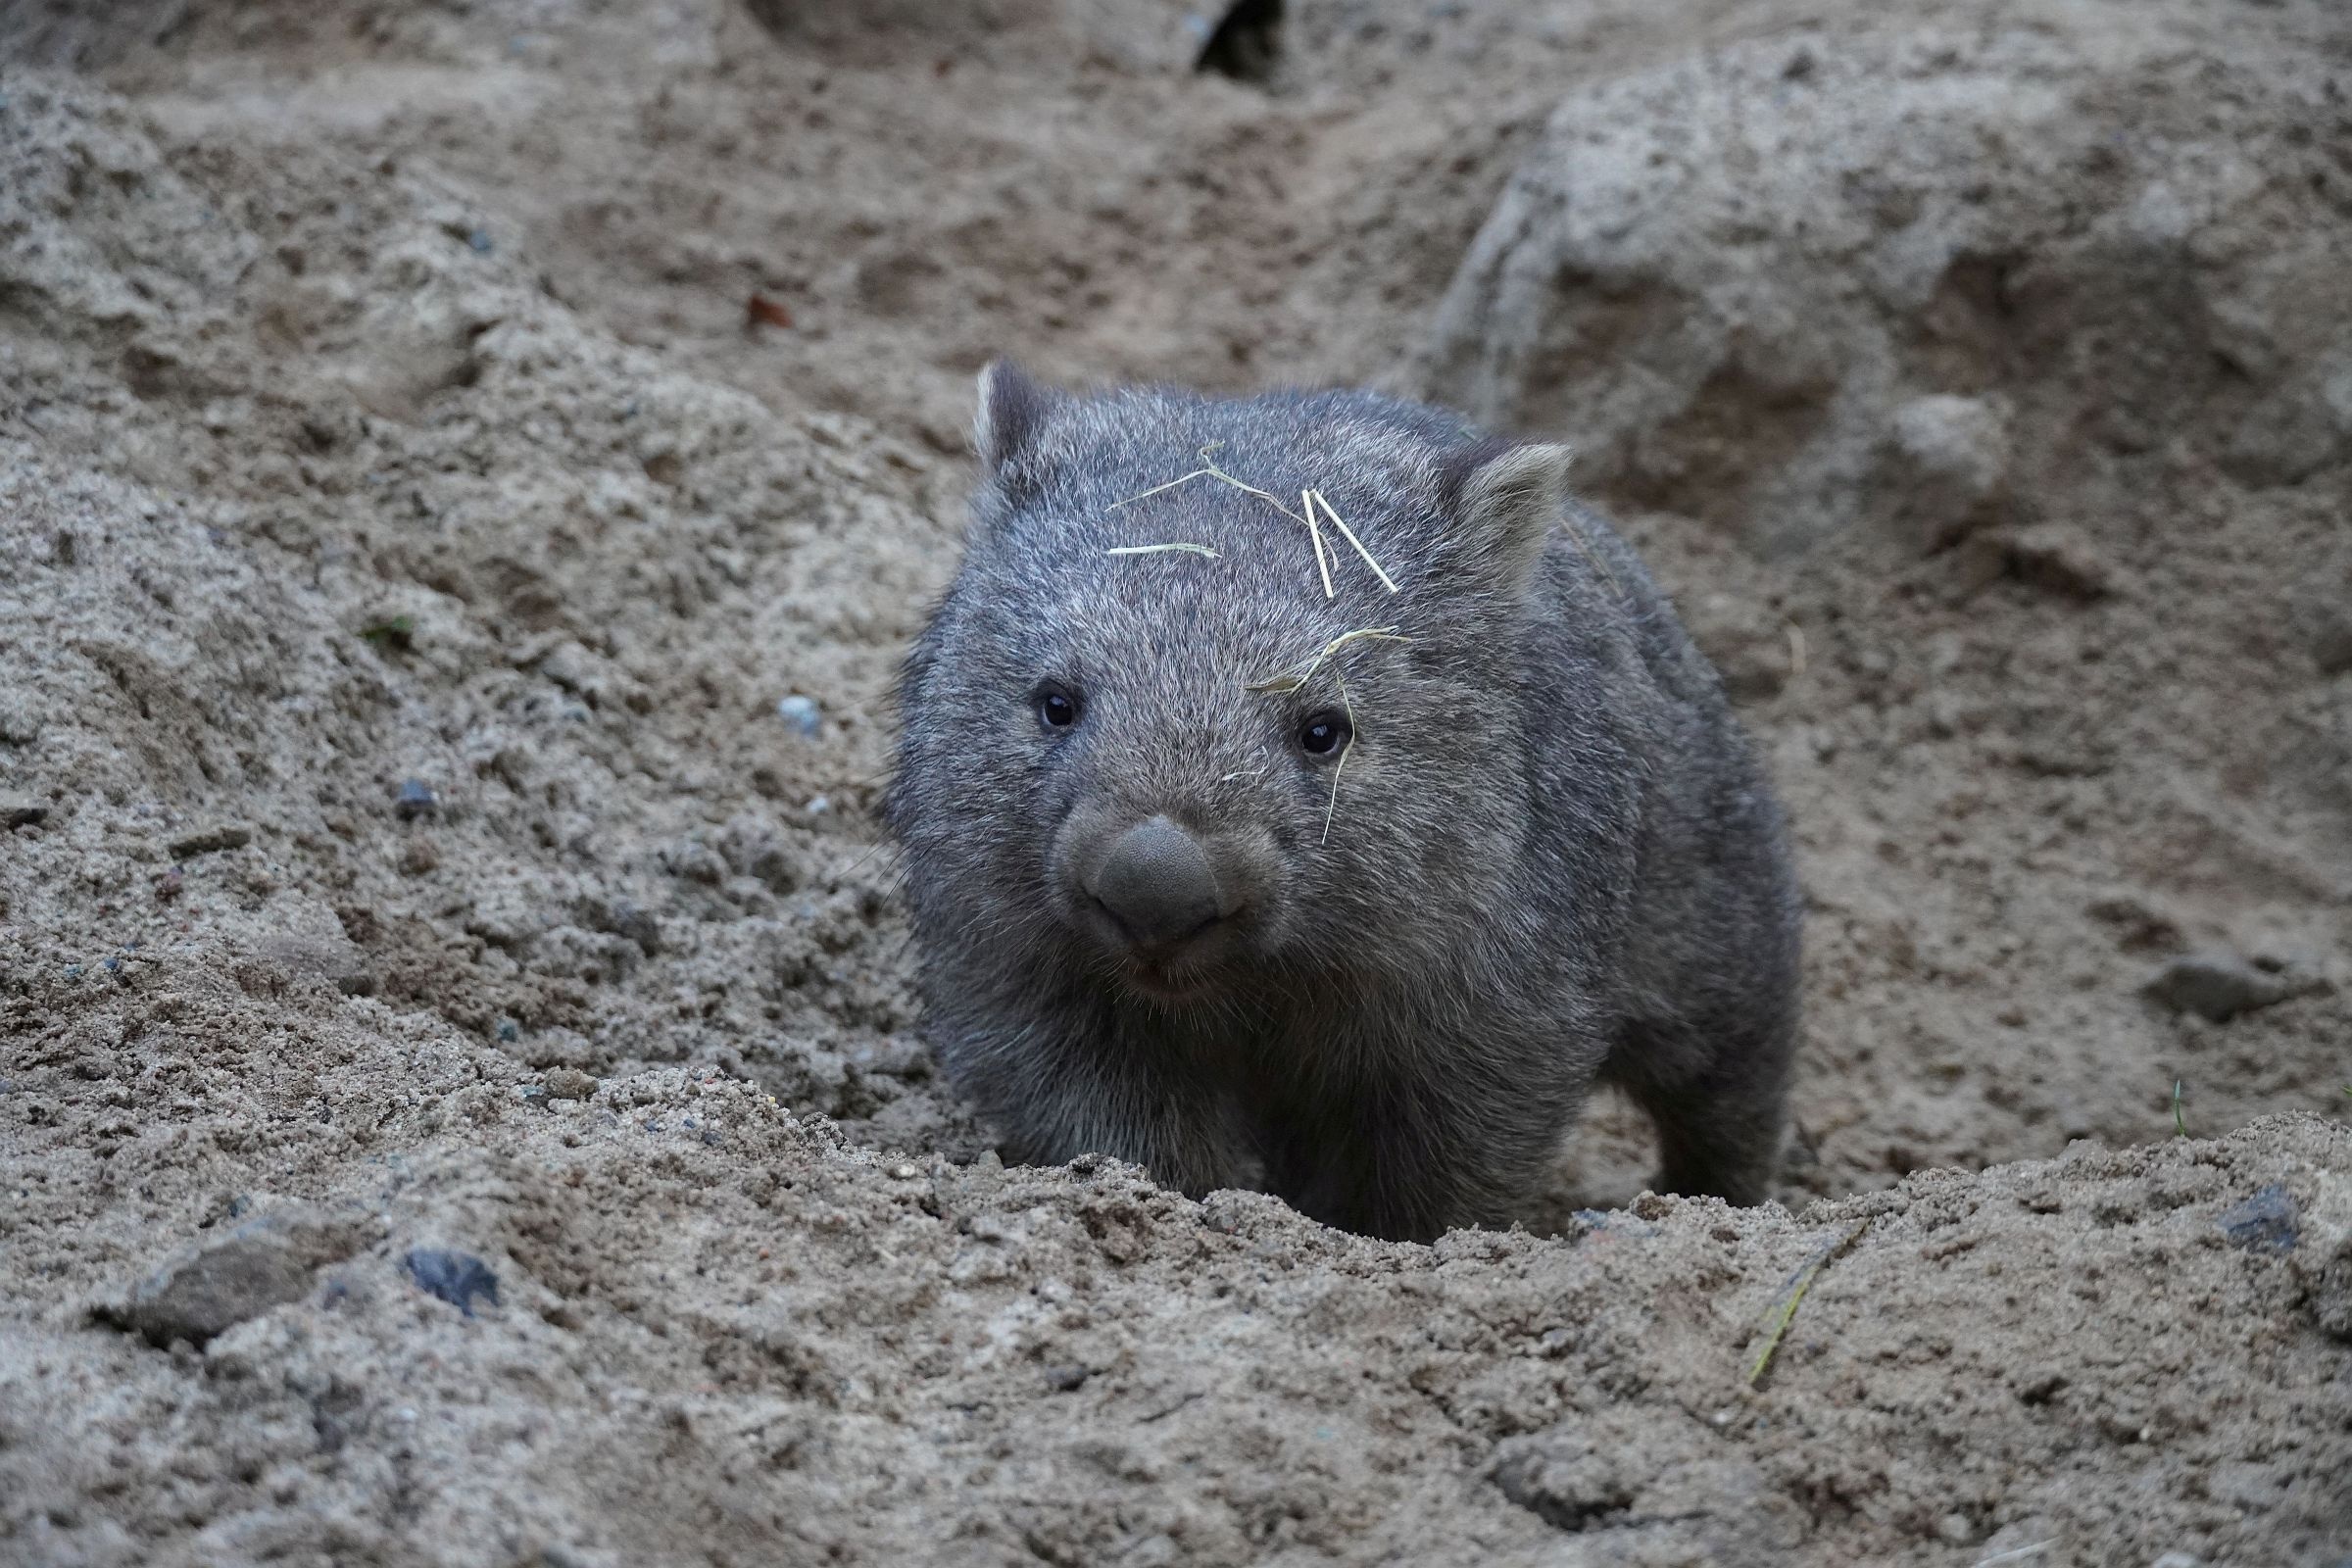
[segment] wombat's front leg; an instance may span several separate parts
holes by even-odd
[[[1573,1113],[1578,1098],[1567,1082],[1546,1083],[1529,1072],[1512,1095],[1482,1095],[1470,1084],[1423,1079],[1365,1090],[1355,1099],[1292,1121],[1273,1142],[1273,1184],[1277,1192],[1302,1212],[1327,1224],[1391,1240],[1430,1242],[1453,1227],[1507,1224],[1527,1204],[1557,1143],[1557,1128]]]
[[[1104,1154],[1146,1167],[1160,1184],[1199,1197],[1217,1189],[1257,1186],[1257,1171],[1241,1114],[1228,1094],[1129,1042],[1045,1038],[1034,1034],[1003,1044],[968,1037],[941,1042],[941,1054],[974,1091],[1003,1140],[1004,1156],[1016,1164],[1060,1164],[1088,1153]]]
[[[1739,1024],[1717,1020],[1715,1027],[1649,1024],[1635,1028],[1611,1061],[1611,1074],[1647,1112],[1657,1131],[1661,1158],[1654,1184],[1660,1192],[1689,1196],[1713,1196],[1741,1206],[1766,1200],[1778,1170],[1786,1122],[1786,1094],[1795,1040],[1793,1008]]]

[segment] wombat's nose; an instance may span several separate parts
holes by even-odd
[[[1132,828],[1115,841],[1089,882],[1088,891],[1107,909],[1132,940],[1140,944],[1168,943],[1189,935],[1220,914],[1217,881],[1207,853],[1198,841],[1168,817],[1159,814]]]

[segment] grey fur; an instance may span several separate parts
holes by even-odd
[[[905,666],[901,750],[886,811],[903,848],[931,1039],[944,1069],[994,1119],[1012,1158],[1056,1163],[1093,1151],[1139,1162],[1185,1192],[1259,1186],[1331,1224],[1398,1239],[1513,1217],[1597,1080],[1621,1084],[1659,1125],[1663,1189],[1759,1201],[1776,1168],[1795,1029],[1799,909],[1780,811],[1719,685],[1635,555],[1597,515],[1564,497],[1564,451],[1494,441],[1447,413],[1357,392],[1281,392],[1229,401],[1160,387],[1064,395],[999,364],[982,376],[979,485],[964,561]],[[1148,844],[1188,900],[1205,897],[1189,848],[1134,828],[1164,814],[1202,848],[1224,915],[1171,949],[1135,949],[1093,893],[1118,844]],[[1300,488],[1317,487],[1399,587],[1394,596],[1325,521],[1336,599],[1326,600],[1307,529],[1267,503],[1209,477],[1119,505],[1197,466],[1210,442],[1217,466],[1300,510]],[[1317,713],[1353,711],[1354,737],[1323,758],[1300,749],[1300,726]],[[1345,632],[1394,626],[1405,641],[1357,638],[1332,653],[1298,691],[1278,690]],[[1080,709],[1066,729],[1040,721],[1039,691],[1058,681]],[[1215,550],[1109,556],[1111,547],[1181,542]]]

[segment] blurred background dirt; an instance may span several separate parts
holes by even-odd
[[[0,1558],[32,1562],[1977,1562],[2331,1561],[2352,1551],[2352,24],[2329,0],[1834,4],[1300,0],[1196,71],[1214,18],[1154,0],[0,3]],[[971,374],[1005,349],[1063,378],[1371,382],[1580,447],[1586,483],[1651,558],[1763,740],[1794,817],[1810,909],[1806,1036],[1784,1209],[1636,1200],[1648,1159],[1632,1114],[1600,1104],[1521,1234],[1394,1249],[1321,1233],[1261,1199],[1184,1203],[1119,1167],[1008,1173],[928,1065],[876,801],[894,662],[955,559]],[[1793,1270],[1831,1256],[1757,1392],[1741,1375]]]

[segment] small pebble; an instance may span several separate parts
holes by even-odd
[[[1083,1365],[1058,1365],[1044,1368],[1044,1376],[1048,1387],[1056,1392],[1074,1392],[1084,1385],[1090,1375],[1090,1369]]]
[[[473,1317],[472,1302],[478,1298],[499,1305],[498,1283],[495,1273],[474,1254],[439,1249],[417,1249],[406,1253],[403,1260],[406,1270],[421,1290],[456,1306],[467,1317]]]
[[[832,804],[828,795],[818,795],[808,802],[805,808],[808,814],[814,816],[827,814],[831,809]]]
[[[2176,1012],[2193,1012],[2210,1021],[2223,1022],[2246,1012],[2277,1004],[2319,989],[2324,983],[2312,978],[2270,972],[2231,953],[2187,954],[2172,960],[2142,987],[2143,993]]]
[[[412,778],[401,781],[396,794],[395,810],[402,820],[414,820],[435,809],[439,804],[435,792],[419,780]]]
[[[225,823],[209,825],[185,833],[171,842],[170,849],[173,858],[183,859],[204,854],[243,848],[251,842],[251,828],[242,824]]]
[[[902,1162],[891,1166],[888,1173],[894,1180],[912,1180],[920,1174],[918,1168],[910,1163]]]
[[[821,718],[819,707],[813,699],[805,696],[795,695],[781,699],[776,706],[777,714],[802,737],[814,737],[820,732]]]
[[[39,825],[48,817],[50,809],[45,804],[25,801],[0,802],[0,819],[8,828],[14,828]]]
[[[586,1101],[595,1096],[601,1082],[593,1075],[577,1068],[560,1067],[547,1072],[543,1079],[548,1097],[554,1100]]]
[[[480,254],[490,254],[494,248],[494,242],[486,229],[477,226],[467,235],[467,243],[472,250]]]
[[[517,1042],[520,1037],[520,1027],[517,1021],[512,1018],[501,1018],[496,1021],[494,1029],[495,1038],[501,1043],[510,1044]]]
[[[2294,1250],[2298,1240],[2298,1211],[2293,1198],[2282,1185],[2271,1184],[2257,1191],[2253,1196],[2224,1211],[2216,1220],[2229,1243],[2248,1250],[2281,1255]]]

